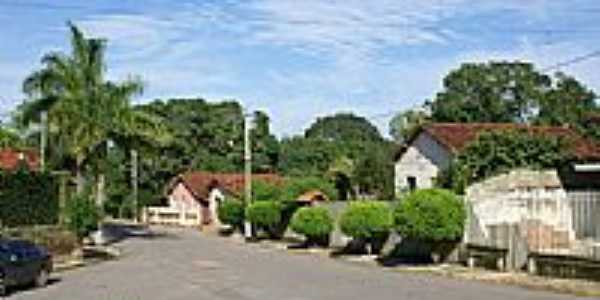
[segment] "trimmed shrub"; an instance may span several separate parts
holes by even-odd
[[[88,196],[84,195],[76,196],[68,200],[65,206],[64,211],[65,224],[67,228],[77,235],[79,238],[83,238],[93,231],[98,229],[98,223],[101,217],[98,208]]]
[[[305,193],[309,191],[316,190],[323,192],[331,201],[337,198],[337,193],[334,185],[330,182],[324,179],[316,177],[300,177],[298,178],[291,178],[287,180],[282,193],[282,199],[285,201],[296,201],[298,197]]]
[[[333,219],[327,209],[320,207],[303,207],[296,211],[291,220],[290,228],[297,233],[305,235],[308,244],[325,244],[334,228],[334,224]]]
[[[356,239],[364,241],[374,252],[378,252],[387,238],[390,230],[393,226],[393,221],[392,212],[388,204],[384,202],[378,202],[371,201],[367,202],[353,202],[342,214],[339,221],[340,228],[343,233]]]
[[[4,172],[0,171],[0,223],[2,226],[13,227],[31,225],[49,225],[56,224],[58,220],[59,210],[57,187],[51,175],[47,173],[30,172],[23,167],[14,172]]]
[[[240,201],[232,199],[227,199],[221,202],[218,208],[218,217],[221,222],[225,224],[231,225],[234,229],[242,229],[244,221],[244,204]]]
[[[275,184],[266,182],[262,180],[252,180],[252,189],[253,199],[260,201],[279,201],[281,197],[281,191],[282,193],[281,187]]]
[[[281,204],[277,202],[271,201],[258,201],[253,203],[246,208],[246,218],[260,230],[264,231],[272,238],[278,237],[277,229],[282,220],[281,208]]]
[[[457,241],[462,237],[466,216],[463,202],[457,195],[450,191],[441,189],[425,189],[413,192],[400,201],[394,212],[394,220],[396,229],[402,237],[427,242],[444,242]]]

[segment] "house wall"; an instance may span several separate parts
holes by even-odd
[[[178,183],[168,196],[169,207],[173,208],[191,210],[195,210],[200,209],[200,205],[193,195],[191,193],[185,186],[183,183]]]
[[[470,213],[465,238],[466,242],[479,244],[484,243],[498,244],[494,239],[493,229],[507,225],[517,225],[520,229],[520,234],[530,249],[540,250],[555,248],[568,248],[575,237],[572,220],[573,212],[565,190],[556,171],[544,171],[514,170],[507,174],[497,176],[472,185],[467,188],[465,198]]]
[[[417,188],[428,188],[433,187],[435,180],[438,176],[440,170],[447,167],[451,159],[451,154],[445,147],[441,145],[425,132],[423,132],[414,140],[395,165],[395,190],[397,194],[401,193],[409,188],[408,182],[407,178],[412,176],[416,178]]]

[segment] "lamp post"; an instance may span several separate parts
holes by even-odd
[[[252,152],[251,141],[250,137],[254,122],[252,114],[247,114],[247,112],[244,116],[244,156],[245,170],[244,174],[245,190],[245,206],[247,207],[251,204],[252,200]],[[244,225],[244,234],[246,239],[251,239],[253,235],[252,228],[252,224],[246,218]]]

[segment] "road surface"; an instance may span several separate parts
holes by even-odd
[[[453,280],[435,276],[400,273],[373,267],[360,266],[313,255],[298,255],[279,250],[266,249],[258,245],[248,245],[219,237],[205,236],[195,231],[170,229],[168,234],[152,238],[146,237],[128,238],[118,244],[123,250],[123,255],[120,259],[58,274],[55,282],[46,288],[40,289],[15,291],[8,299],[89,300],[169,300],[196,300],[200,299],[215,300],[320,300],[339,299],[408,300],[412,299],[429,300],[506,300],[531,300],[576,299],[576,297],[477,282]]]

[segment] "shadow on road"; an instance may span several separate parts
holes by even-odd
[[[29,285],[24,285],[20,286],[10,287],[7,291],[6,295],[3,297],[0,296],[0,299],[10,299],[10,297],[22,292],[33,291],[31,290],[38,289],[43,289],[46,287],[39,287],[41,288],[36,287],[32,284],[27,284]],[[57,284],[61,282],[61,278],[60,277],[52,276],[49,280],[48,278],[47,286],[51,286]]]
[[[107,244],[112,244],[120,242],[124,240],[133,238],[140,239],[147,239],[151,240],[156,239],[175,239],[179,238],[175,234],[163,231],[158,231],[151,229],[147,224],[136,224],[116,222],[107,222],[102,225],[102,234]]]

